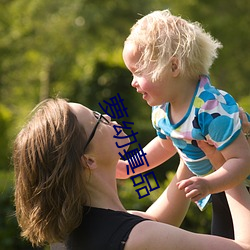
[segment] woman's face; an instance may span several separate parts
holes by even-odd
[[[98,121],[98,117],[94,113],[93,111],[82,105],[77,103],[69,103],[70,108],[77,118],[79,122],[84,128],[87,136],[87,140],[89,139],[91,134],[97,124],[95,133],[92,139],[86,149],[86,151],[94,149],[95,154],[101,155],[105,155],[111,157],[111,155],[115,153],[119,157],[118,153],[120,152],[123,154],[123,149],[127,150],[128,146],[121,148],[117,148],[116,141],[120,145],[124,145],[129,143],[129,138],[121,139],[115,139],[114,136],[117,133],[113,127],[115,125],[120,125],[115,122],[110,120],[112,119],[107,115],[102,115],[106,118],[104,120],[100,120],[97,126]],[[126,134],[122,131],[119,135],[119,137],[126,136]]]

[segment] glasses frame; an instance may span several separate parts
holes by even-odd
[[[92,140],[96,132],[97,128],[100,123],[101,122],[107,125],[110,124],[110,121],[106,118],[100,113],[96,111],[93,111],[93,113],[95,117],[97,120],[97,122],[94,127],[89,137],[89,139],[88,139],[84,148],[84,153],[86,149]]]

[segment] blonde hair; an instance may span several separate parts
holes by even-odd
[[[152,75],[152,79],[153,81],[159,78],[164,74],[164,70],[168,65],[173,57],[178,58],[178,66],[182,75],[186,75],[191,78],[196,78],[200,75],[209,73],[209,70],[214,60],[217,56],[217,49],[222,47],[221,43],[215,39],[208,33],[207,34],[198,22],[189,22],[179,17],[172,15],[169,10],[164,10],[162,11],[155,11],[143,17],[135,23],[125,43],[131,42],[142,54],[138,64],[138,72],[146,71],[148,73]],[[154,66],[149,68],[150,64]]]
[[[71,111],[67,102],[62,99],[50,99],[43,102],[37,106],[32,117],[25,127],[19,133],[14,143],[13,157],[13,161],[15,173],[15,196],[16,214],[18,222],[22,230],[22,236],[29,240],[34,245],[42,245],[55,242],[61,242],[65,240],[71,231],[79,225],[82,219],[83,207],[85,203],[86,193],[84,186],[83,176],[84,166],[81,158],[86,140],[86,135],[84,129],[80,125],[76,117]]]

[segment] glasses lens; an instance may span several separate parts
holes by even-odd
[[[110,124],[110,121],[103,116],[103,115],[96,111],[93,111],[93,113],[95,117],[97,120],[97,122],[93,129],[87,142],[84,148],[84,152],[85,151],[87,147],[93,138],[99,123],[101,122],[105,124]]]
[[[93,110],[94,115],[97,120],[99,120],[102,115],[98,112],[94,111]]]
[[[107,118],[106,119],[103,115],[96,111],[93,112],[96,119],[101,121],[101,122],[105,124],[109,124],[110,122]]]
[[[102,117],[101,121],[106,124],[110,124],[110,121],[102,115],[101,119]]]

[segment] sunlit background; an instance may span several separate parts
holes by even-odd
[[[65,97],[72,101],[81,103],[95,110],[102,111],[97,103],[107,100],[119,93],[123,99],[129,115],[127,121],[134,122],[133,130],[138,133],[138,140],[143,146],[156,135],[151,125],[150,116],[151,110],[147,105],[130,85],[131,76],[124,66],[121,55],[124,41],[129,33],[130,28],[137,19],[153,10],[169,8],[173,14],[180,15],[186,19],[202,23],[203,27],[221,42],[224,46],[211,70],[211,78],[214,85],[232,94],[240,105],[250,112],[250,89],[249,85],[250,73],[250,33],[249,29],[250,19],[250,7],[249,0],[212,0],[208,1],[196,0],[175,1],[171,0],[138,0],[132,1],[100,0],[0,0],[0,249],[9,250],[32,249],[28,242],[22,240],[14,215],[13,196],[13,168],[11,164],[11,149],[13,139],[21,127],[30,110],[40,101],[48,97],[55,96]],[[174,157],[171,161],[154,170],[161,188],[154,191],[147,197],[139,199],[130,179],[118,181],[120,196],[126,208],[131,209],[146,209],[164,189],[172,177],[178,163],[178,157]],[[211,218],[211,206],[204,212],[200,212],[196,206],[192,204],[182,227],[192,231],[209,233]]]

